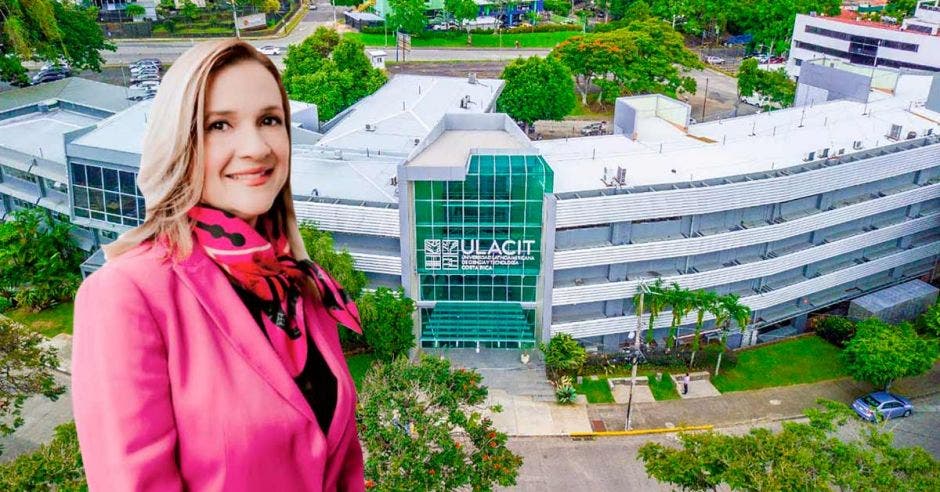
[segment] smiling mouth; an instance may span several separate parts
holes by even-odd
[[[250,181],[258,179],[258,178],[270,176],[273,172],[273,167],[268,169],[262,169],[257,171],[251,172],[240,173],[230,174],[224,175],[228,178],[240,181]]]

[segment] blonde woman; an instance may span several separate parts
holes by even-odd
[[[337,322],[359,331],[358,311],[341,288],[308,257],[297,229],[290,185],[289,102],[274,64],[248,44],[234,39],[199,44],[181,56],[167,73],[152,106],[141,158],[139,186],[147,205],[145,222],[105,248],[107,264],[83,282],[75,303],[72,390],[75,421],[90,490],[139,491],[307,491],[364,489],[363,460],[355,422],[356,392],[338,342]]]

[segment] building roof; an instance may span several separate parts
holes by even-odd
[[[147,129],[149,115],[153,100],[147,100],[138,103],[127,109],[99,122],[96,129],[87,133],[72,141],[70,144],[140,155],[142,147],[142,141]]]
[[[885,30],[911,33],[919,35],[936,37],[931,34],[914,30],[908,30],[902,29],[902,25],[883,22],[866,20],[861,18],[859,13],[853,10],[847,9],[842,9],[839,15],[830,17],[820,16],[816,18],[832,20],[843,23]],[[909,19],[928,24],[932,22],[914,17]]]
[[[45,101],[51,99],[68,102],[113,113],[120,111],[134,104],[126,99],[125,88],[118,86],[76,77],[69,77],[65,79],[23,88],[0,92],[0,112]]]
[[[318,145],[335,149],[377,152],[405,157],[423,140],[446,113],[480,113],[492,111],[505,82],[498,79],[480,79],[471,84],[467,78],[406,75],[396,75],[375,93],[361,100],[344,113],[326,125],[329,129]],[[463,108],[460,101],[469,97],[469,103]]]
[[[0,148],[4,148],[64,165],[66,161],[62,134],[92,125],[97,122],[98,118],[75,112],[61,109],[53,109],[49,111],[41,112],[37,111],[6,119],[0,120]]]
[[[820,159],[819,150],[828,149],[831,157],[841,152],[851,154],[857,146],[867,150],[896,143],[886,137],[894,125],[900,125],[902,141],[912,132],[919,137],[929,132],[940,133],[940,114],[923,108],[933,76],[901,74],[894,95],[878,90],[870,92],[868,103],[836,101],[693,125],[686,130],[659,117],[641,117],[638,121],[635,140],[622,135],[575,138],[534,142],[555,172],[555,191],[559,193],[604,189],[604,177],[614,175],[618,166],[626,169],[626,187],[695,181],[769,171],[802,164],[811,152],[815,153],[813,159]]]

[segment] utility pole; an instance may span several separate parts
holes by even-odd
[[[240,33],[237,20],[236,8],[235,4],[235,0],[230,0],[230,3],[232,7],[233,22],[235,29],[236,38],[240,38]]]
[[[633,361],[631,373],[631,381],[627,407],[627,412],[625,430],[631,430],[632,426],[632,403],[635,389],[637,373],[638,361],[640,350],[640,339],[642,327],[644,298],[647,291],[646,286],[641,284],[639,287],[640,291],[637,305],[635,311],[637,318],[637,325],[634,337],[634,346]],[[652,327],[647,328],[652,330]]]
[[[707,101],[707,96],[709,79],[706,76],[706,81],[704,95],[702,112],[701,121],[704,122],[705,120],[705,113]]]

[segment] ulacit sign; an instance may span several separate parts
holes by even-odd
[[[526,261],[534,261],[536,257],[532,253],[536,240],[518,240],[508,239],[504,240],[456,239],[424,239],[425,269],[432,270],[492,270],[497,266],[519,266]]]

